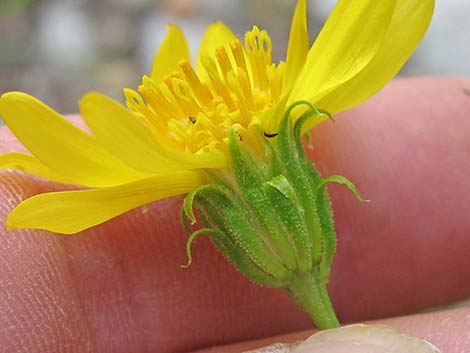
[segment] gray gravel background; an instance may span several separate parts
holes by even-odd
[[[62,113],[77,112],[77,99],[87,91],[96,90],[121,100],[121,87],[135,87],[139,83],[141,75],[147,72],[155,51],[165,34],[165,23],[171,22],[180,25],[187,33],[194,53],[205,27],[214,20],[222,20],[241,35],[254,24],[268,29],[273,39],[275,58],[280,61],[284,55],[294,0],[96,0],[0,0],[0,93],[13,90],[25,91],[38,97]],[[470,0],[437,0],[435,18],[425,39],[412,59],[403,70],[401,75],[470,75]],[[309,3],[310,28],[313,36],[317,33],[335,1],[331,0],[316,0]]]

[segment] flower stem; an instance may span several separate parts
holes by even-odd
[[[315,268],[312,272],[304,274],[299,274],[292,279],[286,290],[291,297],[300,305],[302,309],[306,311],[319,329],[327,329],[339,327],[340,325],[333,308],[327,292],[326,282],[321,279]]]

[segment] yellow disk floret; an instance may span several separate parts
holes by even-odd
[[[179,151],[193,153],[210,151],[214,149],[225,151],[230,127],[235,129],[241,140],[249,141],[255,145],[267,128],[266,112],[271,110],[281,98],[284,64],[276,65],[272,63],[272,47],[270,38],[266,31],[254,27],[245,37],[245,46],[237,39],[224,46],[218,47],[212,55],[206,54],[201,58],[203,69],[198,74],[188,60],[179,61],[179,70],[168,75],[159,83],[145,75],[137,92],[129,89],[125,90],[127,106],[146,122],[159,140]]]

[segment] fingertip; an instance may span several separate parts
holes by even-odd
[[[387,353],[392,349],[394,353],[442,353],[437,347],[430,343],[417,337],[406,334],[391,326],[380,324],[378,325],[355,324],[333,329],[320,331],[314,334],[299,345],[293,348],[290,353],[343,353],[347,351],[349,353]]]

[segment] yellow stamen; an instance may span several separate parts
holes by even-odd
[[[248,71],[242,46],[239,40],[234,40],[230,45],[232,52],[233,56],[238,67],[242,69],[245,74],[248,74]]]
[[[188,83],[186,81],[175,79],[172,82],[173,92],[176,99],[184,112],[185,116],[194,116],[201,112],[201,108],[191,94],[191,89]]]
[[[227,77],[228,73],[232,71],[233,70],[232,65],[229,58],[227,53],[224,47],[221,47],[216,50],[216,58],[221,70],[224,77],[225,78]]]
[[[270,84],[270,88],[271,98],[273,102],[278,101],[281,97],[282,90],[283,86],[284,72],[285,66],[282,61],[278,66],[272,64],[268,67],[267,74]]]
[[[175,76],[167,76],[164,80],[165,84],[160,86],[161,92],[167,101],[168,101],[171,114],[170,117],[172,119],[185,119],[186,115],[182,109],[178,101],[175,96],[175,90],[173,81],[180,79]]]
[[[203,61],[203,65],[206,71],[213,86],[214,91],[218,93],[226,105],[229,111],[232,111],[236,109],[235,104],[226,85],[222,81],[218,73],[216,65],[212,58],[207,57],[207,59]]]
[[[258,27],[254,26],[252,31],[246,33],[245,38],[245,44],[248,56],[250,61],[255,83],[261,90],[266,90],[268,87],[268,82],[266,74],[266,67],[271,64],[271,56],[272,48],[271,41],[266,31],[261,31]]]
[[[181,68],[188,83],[197,99],[203,104],[209,104],[213,97],[206,85],[202,84],[194,70],[191,65],[187,60],[185,60],[179,63],[180,67]]]

